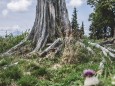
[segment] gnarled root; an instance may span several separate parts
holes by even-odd
[[[52,51],[53,52],[59,52],[60,51],[60,47],[62,43],[62,39],[60,38],[58,38],[58,39],[54,41],[51,45],[42,52],[40,54],[41,57],[43,57],[47,55],[48,53],[48,52]]]

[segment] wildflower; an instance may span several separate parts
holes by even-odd
[[[95,75],[97,73],[95,71],[88,69],[89,70],[84,70],[84,71],[83,73],[84,77],[89,77],[87,76],[91,77]]]
[[[88,69],[89,70],[85,70],[83,74],[85,78],[84,85],[85,86],[89,86],[98,85],[99,83],[99,81],[97,77],[95,77],[96,72],[92,70]]]

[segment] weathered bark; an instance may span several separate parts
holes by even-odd
[[[50,50],[54,50],[52,51],[55,52],[59,49],[58,48],[62,43],[62,42],[61,38],[57,38],[59,39],[55,40],[53,44],[50,45],[52,46],[50,46],[43,51],[43,52],[39,55],[43,57],[47,55]]]
[[[32,29],[26,40],[26,41],[28,40],[32,42],[33,47],[33,51],[30,53],[42,50],[46,45],[46,43],[53,43],[54,40],[61,37],[61,36],[65,36],[67,33],[71,31],[70,23],[69,21],[68,14],[66,6],[66,4],[65,0],[37,0],[36,12],[36,16],[34,24]],[[21,41],[21,45],[19,44],[15,46],[15,47],[11,49],[6,53],[4,54],[10,54],[10,55],[14,53],[11,53],[17,49],[17,48],[22,47],[23,43]]]
[[[32,41],[35,46],[33,47],[35,47],[34,51],[38,51],[43,48],[46,44],[48,42],[52,42],[63,33],[63,34],[67,31],[69,31],[70,27],[70,23],[68,17],[68,12],[67,12],[65,0],[37,0],[36,15],[36,17],[34,25],[29,36],[28,35],[28,40],[32,40]]]

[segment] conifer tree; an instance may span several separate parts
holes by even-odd
[[[71,21],[72,29],[75,31],[77,31],[78,27],[79,28],[77,20],[77,9],[75,7],[73,12],[72,19],[72,23]]]
[[[90,37],[93,38],[99,39],[104,38],[106,38],[106,34],[108,33],[108,26],[109,27],[112,29],[109,31],[110,35],[107,37],[114,37],[115,33],[115,0],[87,0],[87,4],[91,6],[92,7],[93,7],[94,12],[90,14],[89,19],[90,22],[91,20],[91,24],[89,29],[90,31]]]
[[[83,36],[84,34],[84,23],[82,22],[81,29]]]

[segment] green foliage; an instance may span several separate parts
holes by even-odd
[[[9,68],[5,67],[7,68],[3,70],[2,73],[1,75],[0,73],[1,78],[5,79],[6,78],[17,80],[20,78],[21,78],[22,74],[21,70],[16,66],[11,66],[13,67],[7,67]]]
[[[0,62],[0,67],[4,66],[8,64],[8,61],[4,59],[3,58]]]
[[[114,30],[115,24],[114,26],[115,20],[114,21],[115,15],[115,10],[114,6],[115,7],[113,3],[115,1],[113,0],[89,0],[86,2],[94,8],[94,12],[90,14],[90,18],[89,19],[92,23],[90,26],[90,32],[91,30],[90,37],[92,38],[96,38],[98,39],[106,37],[113,37],[114,35]],[[111,28],[108,28],[109,27]]]
[[[21,58],[18,56],[13,56],[0,58],[0,86],[10,86],[13,82],[17,83],[17,86],[83,86],[84,80],[84,76],[83,78],[82,74],[85,69],[92,69],[96,71],[98,71],[98,68],[103,56],[102,52],[100,52],[100,49],[97,49],[89,45],[88,42],[91,41],[88,37],[84,37],[83,42],[86,46],[87,47],[89,47],[94,50],[95,54],[94,55],[89,52],[86,48],[81,47],[74,42],[65,48],[67,48],[69,47],[73,50],[70,50],[70,54],[74,55],[75,53],[74,59],[71,61],[75,61],[77,59],[76,63],[67,63],[65,64],[60,61],[62,61],[62,57],[59,57],[62,55],[56,57],[56,61],[52,60],[48,58],[39,58],[37,55],[37,58],[25,59],[24,59],[23,55]],[[99,81],[100,79],[102,84],[101,86],[111,86],[111,77],[114,73],[115,75],[115,68],[114,59],[112,65],[108,59],[109,57],[106,58],[107,61],[105,65],[104,73],[99,77]],[[60,64],[61,67],[54,69],[53,68],[55,64]],[[18,62],[18,64],[14,66],[12,66],[10,65],[16,62]],[[95,42],[100,42],[103,40],[95,40]],[[68,54],[68,52],[65,53]]]
[[[77,12],[76,8],[74,8],[72,20],[71,25],[72,23],[72,29],[75,31],[79,28],[77,20]]]
[[[37,82],[39,82],[37,78],[36,77],[27,75],[28,76],[24,76],[19,80],[18,81],[19,86],[39,86],[39,83]]]
[[[4,57],[2,58],[4,59],[0,59],[0,67],[3,67],[9,65],[11,63],[12,59],[15,59],[11,57],[10,58]]]
[[[45,67],[41,67],[36,64],[32,63],[29,63],[31,64],[27,66],[27,71],[30,71],[31,73],[31,75],[36,76],[47,76],[48,74],[48,72],[46,68]]]
[[[4,78],[0,78],[0,86],[9,86],[11,83],[11,79],[7,78],[2,79]]]
[[[16,80],[20,79],[23,74],[22,73],[20,69],[16,66],[11,66],[13,67],[4,67],[5,69],[0,71],[0,86],[7,86],[8,85],[9,86],[12,82],[13,80],[17,81]]]
[[[43,76],[48,74],[46,68],[40,68],[36,70],[33,70],[31,74],[35,76]]]
[[[84,29],[84,23],[82,21],[81,29],[83,36],[85,34]]]
[[[24,39],[27,33],[23,33],[22,35],[14,36],[11,34],[6,36],[8,37],[3,38],[5,37],[0,37],[0,53],[2,53],[6,51],[12,47],[17,44]]]

